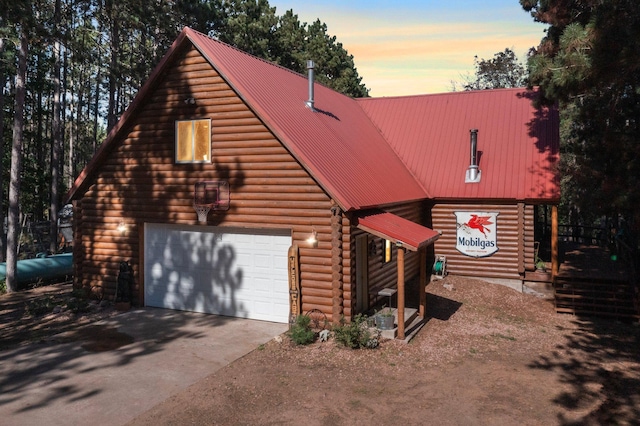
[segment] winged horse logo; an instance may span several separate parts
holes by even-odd
[[[487,233],[491,232],[489,228],[485,225],[491,225],[494,223],[490,221],[491,216],[479,216],[475,214],[471,214],[469,219],[466,223],[462,224],[462,227],[466,227],[470,229],[475,229],[479,231],[487,238]]]

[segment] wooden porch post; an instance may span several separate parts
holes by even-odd
[[[419,315],[423,320],[426,315],[426,279],[427,274],[426,255],[426,247],[422,247],[419,251],[420,272],[418,289],[419,293]]]
[[[557,204],[552,206],[551,229],[551,245],[552,279],[555,278],[558,273],[559,269],[558,248],[558,208]]]
[[[397,256],[398,279],[397,288],[398,289],[397,296],[397,319],[398,323],[397,334],[397,338],[404,341],[405,335],[405,326],[404,322],[405,306],[405,273],[404,269],[405,265],[405,249],[398,243]]]

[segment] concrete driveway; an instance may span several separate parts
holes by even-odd
[[[267,322],[150,308],[131,311],[74,331],[55,336],[42,343],[24,345],[0,352],[0,422],[4,425],[122,425],[176,393],[251,351],[287,330],[287,325]]]

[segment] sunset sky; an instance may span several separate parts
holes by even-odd
[[[537,46],[544,35],[545,25],[534,22],[532,17],[520,7],[519,0],[495,0],[490,2],[477,0],[397,0],[393,1],[359,0],[270,0],[271,6],[275,6],[277,16],[292,8],[301,21],[309,23],[318,18],[327,24],[329,34],[334,35],[354,58],[356,67],[365,84],[370,90],[370,95],[374,97],[443,92],[452,91],[452,81],[461,82],[465,75],[474,75],[473,59],[475,55],[482,59],[491,59],[495,53],[511,48],[523,62],[529,48]]]

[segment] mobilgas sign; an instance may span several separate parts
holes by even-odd
[[[455,212],[457,232],[456,235],[456,249],[465,255],[473,257],[484,257],[489,256],[498,251],[496,231],[497,212]]]

